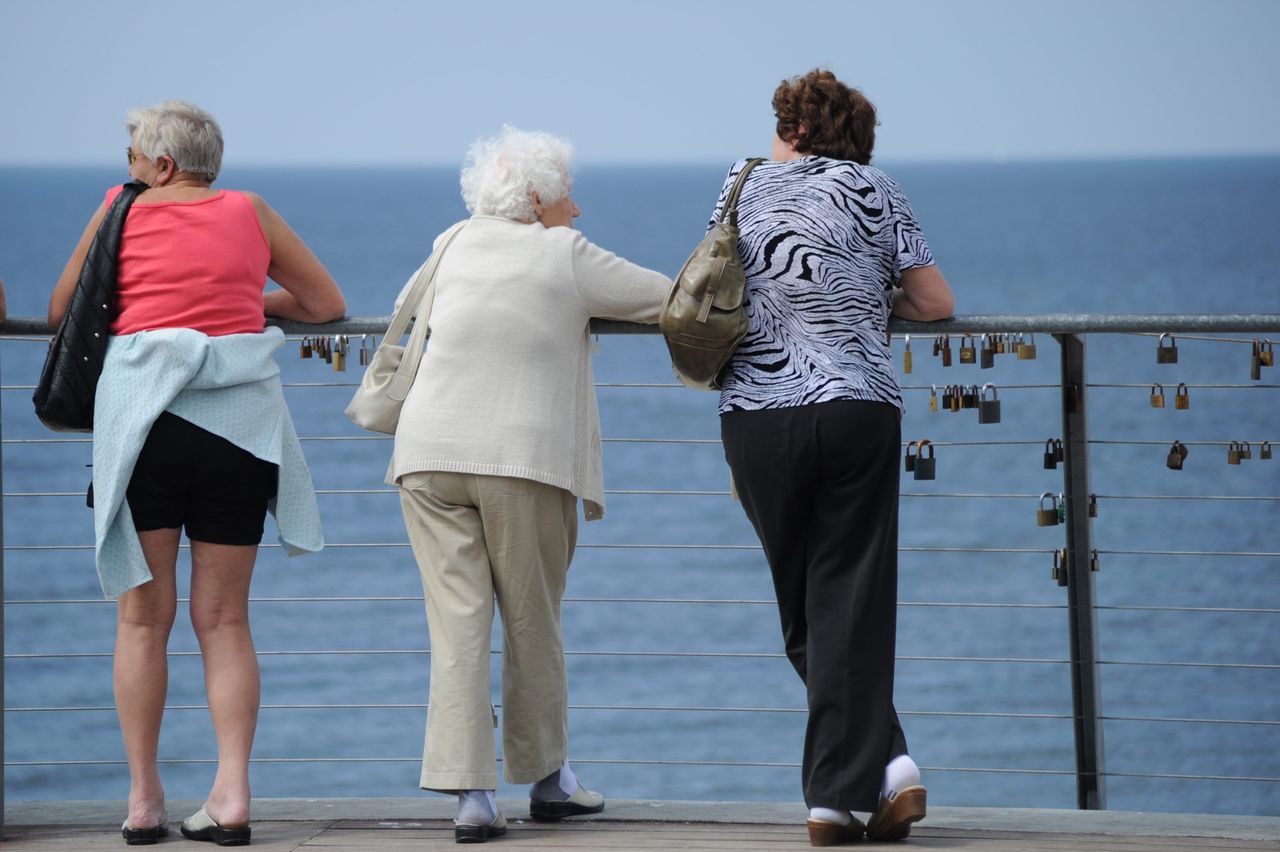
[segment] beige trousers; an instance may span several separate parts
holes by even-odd
[[[505,780],[514,783],[533,783],[555,772],[567,758],[567,684],[560,613],[567,573],[577,540],[576,498],[565,490],[524,479],[443,472],[408,473],[399,480],[402,507],[412,548],[423,580],[431,649],[428,712],[420,787],[433,790],[496,789],[497,781],[490,680],[491,634],[495,598],[503,623],[502,694],[503,720],[502,728]]]

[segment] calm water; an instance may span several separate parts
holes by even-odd
[[[1145,554],[1277,551],[1277,502],[1149,498],[1280,494],[1280,463],[1257,460],[1258,441],[1280,442],[1276,388],[1249,386],[1247,345],[1180,339],[1180,364],[1156,366],[1150,337],[1089,339],[1093,489],[1101,498],[1094,540],[1102,552],[1100,634],[1110,807],[1128,809],[1280,814],[1280,783],[1133,777],[1133,773],[1280,778],[1280,726],[1136,721],[1146,719],[1280,720],[1279,655],[1280,557]],[[571,674],[571,753],[585,779],[615,797],[795,801],[799,760],[804,696],[781,652],[767,573],[739,507],[725,496],[630,494],[621,491],[726,491],[728,477],[717,443],[638,443],[627,438],[716,439],[714,397],[683,390],[600,388],[610,517],[584,527],[564,613]],[[1058,435],[1056,342],[1039,339],[1039,360],[944,370],[917,339],[903,436],[940,441],[937,482],[904,481],[897,699],[912,747],[937,805],[1074,806],[1064,591],[1051,582],[1049,550],[1062,544],[1061,528],[1037,528],[1035,494],[1061,490],[1060,474],[1042,469],[1043,440]],[[904,184],[963,313],[1280,312],[1280,158],[1225,161],[885,166]],[[258,796],[411,795],[415,785],[427,684],[426,634],[417,575],[406,548],[345,546],[293,562],[264,550],[255,597],[409,598],[296,604],[262,601],[253,612],[265,676],[257,758],[333,757],[326,763],[265,762],[254,768]],[[464,214],[452,170],[228,171],[221,184],[261,192],[305,238],[344,286],[352,315],[383,315],[440,230]],[[9,708],[91,708],[69,712],[10,710],[5,719],[7,761],[118,761],[122,755],[110,694],[111,604],[10,604],[5,610],[6,653],[66,655],[6,660],[5,696]],[[90,552],[38,548],[92,541],[91,513],[82,505],[89,445],[5,445],[5,545],[5,589],[7,600],[99,599]],[[634,261],[673,273],[698,237],[722,181],[722,166],[667,169],[583,168],[575,190],[587,236]],[[0,170],[0,266],[13,316],[42,315],[53,280],[105,188],[124,175],[111,171]],[[321,500],[329,542],[347,545],[405,541],[396,497],[380,490],[389,444],[365,440],[306,442],[318,488]],[[180,618],[162,749],[167,760],[213,758],[193,635]],[[123,798],[128,786],[125,767],[109,764],[8,767],[8,798]],[[30,413],[29,390],[42,355],[39,343],[3,344],[4,439],[48,437]],[[599,383],[670,383],[659,338],[605,336],[595,365]],[[980,427],[972,415],[928,412],[929,384],[987,381],[1000,385],[1004,422]],[[301,435],[362,435],[340,416],[350,387],[293,387],[289,397]],[[166,767],[170,797],[201,797],[213,773],[208,763]],[[288,350],[281,355],[288,382],[355,381]],[[1151,409],[1146,384],[1192,384],[1191,410]],[[1184,472],[1169,472],[1163,461],[1173,438],[1194,443]],[[1253,441],[1254,461],[1225,465],[1226,441]],[[729,550],[630,547],[626,544],[738,544]],[[729,600],[743,603],[600,603],[598,599]],[[1128,665],[1169,662],[1248,664],[1273,668]],[[692,713],[614,708],[705,707]],[[69,496],[15,497],[27,492],[64,492]],[[740,656],[662,656],[689,651]]]

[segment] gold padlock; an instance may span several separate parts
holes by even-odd
[[[936,385],[931,385],[931,391],[929,401],[929,410],[936,413],[939,409],[939,403]]]
[[[963,391],[962,386],[952,386],[950,400],[950,405],[949,410],[952,412],[958,412],[962,406],[962,401]]]
[[[910,335],[905,335],[905,344],[903,357],[904,367],[904,374],[910,374],[912,371],[912,356],[910,339]]]
[[[313,357],[311,337],[303,337],[300,346],[300,359],[309,359]]]
[[[1258,353],[1261,366],[1270,367],[1274,366],[1274,352],[1272,340],[1262,340],[1258,342]]]
[[[1260,454],[1259,456],[1260,460],[1272,460],[1272,449],[1270,441],[1265,441],[1260,444]]]
[[[1175,410],[1188,410],[1190,406],[1189,389],[1185,383],[1179,383],[1175,392]]]
[[[336,339],[334,346],[332,361],[332,365],[335,372],[345,371],[347,355],[349,350],[349,339],[347,335],[339,335]]]
[[[1227,463],[1231,465],[1239,465],[1241,461],[1241,451],[1238,442],[1232,441],[1229,446],[1227,454]]]
[[[1016,350],[1018,360],[1035,360],[1037,355],[1037,348],[1034,339],[1034,333],[1026,333],[1025,341],[1022,334],[1019,334]]]
[[[1150,405],[1154,408],[1165,408],[1164,387],[1158,383],[1153,383],[1150,396]]]
[[[1159,336],[1157,345],[1156,362],[1159,364],[1172,364],[1178,362],[1178,355],[1175,338],[1170,334],[1166,333]],[[1167,337],[1169,342],[1168,346],[1163,345]]]
[[[976,350],[973,339],[971,335],[964,335],[961,339],[961,343],[959,349],[959,362],[963,364],[973,364],[976,360]]]
[[[1045,492],[1040,499],[1040,503],[1037,513],[1037,525],[1041,527],[1059,525],[1059,513],[1057,497],[1049,492]],[[1045,508],[1044,502],[1046,498],[1051,500],[1051,508]]]
[[[1252,451],[1251,444],[1246,441],[1239,441],[1239,451],[1241,460],[1248,460],[1252,458]]]
[[[1088,515],[1091,518],[1097,518],[1099,513],[1097,495],[1095,494],[1089,494]]]

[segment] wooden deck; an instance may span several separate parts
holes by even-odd
[[[869,844],[862,848],[1012,852],[1052,852],[1072,850],[1099,852],[1186,852],[1190,850],[1280,850],[1280,818],[981,809],[940,808],[902,844]],[[568,821],[553,825],[529,822],[517,802],[502,802],[510,824],[507,836],[489,841],[496,852],[526,848],[625,852],[629,850],[797,850],[810,849],[798,806],[784,805],[619,802],[610,817]],[[455,849],[451,820],[436,812],[431,819],[359,819],[348,816],[362,804],[348,800],[297,800],[300,819],[255,819],[251,849],[372,852],[379,850]],[[14,803],[6,813],[4,852],[118,849],[123,846],[117,821],[103,822],[105,810],[116,803]],[[170,836],[155,848],[179,844],[185,849],[216,848],[192,845],[178,834],[176,819]],[[700,809],[717,808],[718,823],[690,819]],[[280,802],[254,804],[263,816],[278,816]],[[362,800],[368,813],[387,809],[387,800]],[[438,799],[424,809],[425,800],[416,800],[418,810],[440,811]],[[328,810],[332,818],[307,818]]]

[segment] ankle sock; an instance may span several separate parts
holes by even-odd
[[[559,769],[536,783],[531,790],[530,798],[540,801],[565,801],[577,791],[579,782],[566,761]]]
[[[464,790],[459,793],[459,804],[456,822],[465,825],[489,825],[497,818],[498,809],[494,790]]]
[[[843,825],[848,825],[851,821],[851,814],[847,811],[837,810],[821,807],[812,807],[809,814],[811,819],[818,821]]]
[[[908,787],[919,785],[921,780],[919,768],[909,755],[901,755],[891,761],[886,768],[882,789],[882,795],[889,799],[895,798],[898,792]]]

